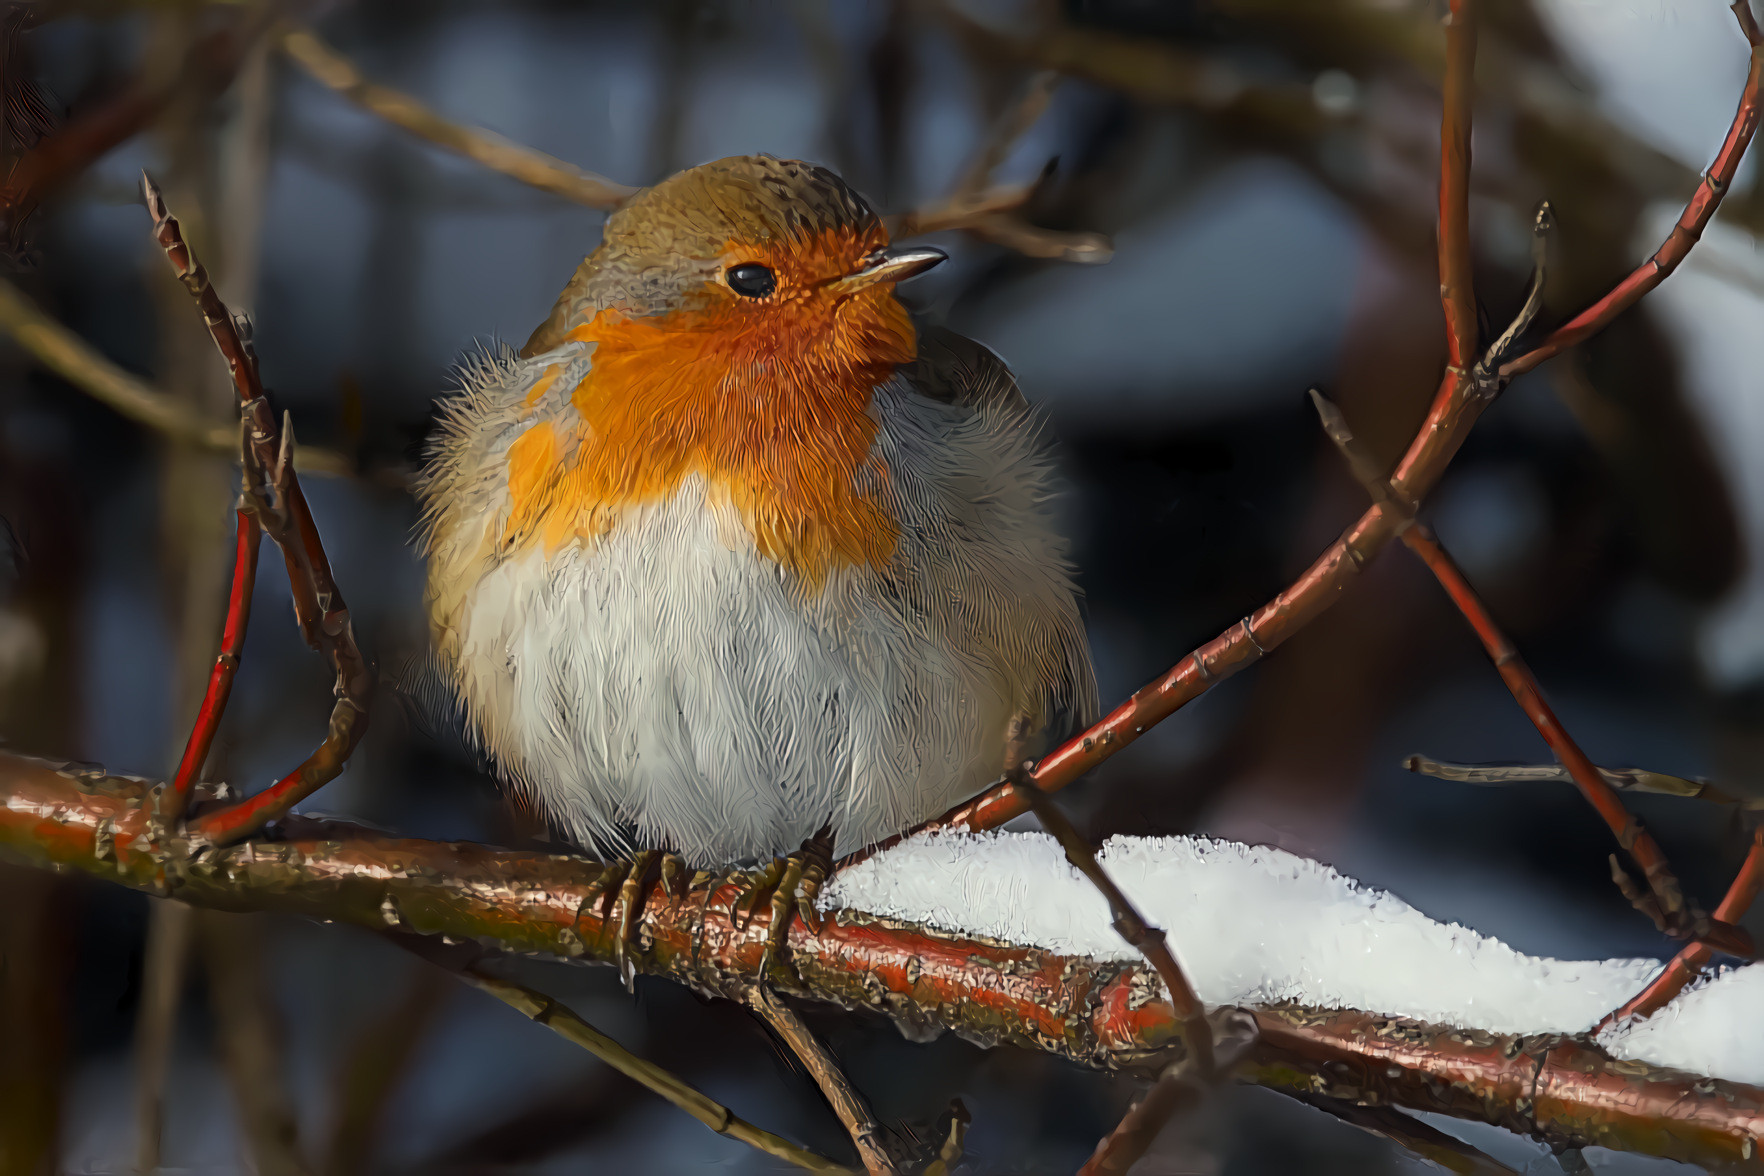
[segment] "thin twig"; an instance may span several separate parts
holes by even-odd
[[[374,1170],[374,1148],[386,1107],[409,1070],[413,1057],[449,993],[456,990],[440,969],[417,965],[409,982],[394,993],[388,1010],[371,1021],[351,1047],[337,1076],[330,1136],[323,1153],[325,1176],[353,1176]]]
[[[1113,244],[1107,236],[1094,232],[1055,230],[1032,224],[1020,214],[1051,175],[1052,162],[1033,183],[988,186],[991,176],[1023,134],[1045,113],[1060,78],[1058,71],[1041,70],[1032,77],[1022,96],[1000,116],[952,190],[945,198],[884,220],[892,240],[946,231],[959,231],[1034,258],[1097,265],[1113,257]]]
[[[154,237],[198,306],[235,386],[245,423],[244,458],[248,506],[263,529],[282,549],[298,622],[308,644],[323,654],[334,672],[336,698],[324,742],[298,768],[267,789],[232,806],[198,817],[195,829],[210,842],[223,843],[249,836],[338,775],[366,729],[374,674],[355,639],[350,614],[334,578],[317,529],[293,467],[291,426],[277,421],[265,395],[244,322],[236,319],[222,302],[149,176],[142,175],[143,194],[154,223]]]
[[[1388,1140],[1426,1160],[1460,1176],[1498,1176],[1516,1174],[1516,1170],[1468,1144],[1431,1126],[1422,1120],[1390,1107],[1364,1105],[1323,1095],[1299,1095],[1300,1100],[1354,1127]]]
[[[1633,816],[1544,700],[1537,680],[1474,591],[1456,563],[1424,526],[1417,524],[1403,533],[1403,541],[1429,568],[1476,633],[1512,694],[1588,801],[1611,828],[1620,845],[1644,872],[1648,894],[1628,896],[1666,932],[1678,938],[1693,938],[1740,958],[1755,958],[1757,948],[1748,932],[1727,922],[1712,920],[1687,899],[1659,844]]]
[[[165,801],[166,816],[181,819],[190,792],[209,755],[241,661],[259,558],[261,529],[252,511],[236,511],[236,552],[221,643],[197,715]]]
[[[1656,253],[1592,305],[1550,333],[1538,346],[1501,365],[1498,374],[1502,385],[1595,334],[1666,279],[1689,254],[1730,187],[1759,122],[1761,96],[1764,92],[1764,41],[1746,0],[1740,0],[1731,7],[1751,48],[1750,68],[1737,110],[1726,139],[1684,211]]]
[[[1107,900],[1116,932],[1147,959],[1163,981],[1177,1016],[1184,1026],[1184,1039],[1196,1077],[1203,1084],[1211,1082],[1215,1073],[1212,1033],[1206,1019],[1206,1009],[1176,961],[1162,929],[1149,925],[1100,864],[1088,842],[1049,798],[1027,780],[1026,773],[1019,769],[1011,775],[1023,802],[1061,846],[1069,863],[1079,870]]]
[[[483,129],[465,126],[445,119],[411,96],[366,80],[353,64],[307,29],[294,29],[282,35],[281,46],[288,56],[316,81],[408,133],[469,158],[487,168],[579,204],[602,209],[614,209],[639,191]]]
[[[1366,564],[1394,537],[1402,521],[1398,510],[1377,501],[1293,582],[1273,599],[1194,650],[1091,726],[1041,759],[1030,779],[1042,792],[1057,792],[1134,742],[1148,730],[1231,675],[1260,660],[1333,605]],[[1437,483],[1489,402],[1461,373],[1447,372],[1436,390],[1431,407],[1389,480],[1399,499],[1418,505]],[[1757,123],[1759,90],[1764,81],[1760,52],[1755,46],[1744,92],[1726,142],[1710,171],[1720,187],[1705,184],[1692,199],[1679,224],[1705,225],[1751,140]],[[929,829],[956,828],[979,831],[995,828],[1028,810],[1011,783],[1003,780],[902,836]],[[898,842],[897,836],[845,858],[842,866]],[[1676,230],[1672,239],[1688,250],[1696,238]],[[1442,153],[1442,177],[1450,173],[1451,157]],[[1502,380],[1510,379],[1508,363],[1499,370]],[[1043,57],[1049,64],[1065,69],[1063,63]]]
[[[960,196],[950,196],[883,219],[892,240],[940,232],[963,229],[991,214],[1009,212],[1020,208],[1028,202],[1037,188],[1037,183],[1008,183],[994,186]]]
[[[1414,508],[1377,471],[1375,462],[1354,436],[1340,411],[1315,388],[1310,393],[1326,432],[1370,497],[1404,517],[1398,533],[1405,545],[1430,569],[1480,640],[1510,692],[1589,803],[1605,821],[1626,853],[1641,867],[1648,882],[1648,895],[1627,895],[1669,935],[1705,941],[1738,957],[1753,958],[1756,949],[1748,932],[1718,920],[1712,921],[1687,900],[1660,846],[1625,807],[1616,792],[1567,731],[1543,697],[1539,683],[1456,564],[1429,530],[1414,518]]]
[[[1143,1097],[1132,1104],[1113,1130],[1101,1140],[1078,1176],[1118,1176],[1127,1172],[1147,1152],[1170,1120],[1178,1113],[1194,1105],[1206,1090],[1184,1059],[1165,1068]],[[1260,1034],[1255,1016],[1246,1009],[1227,1008],[1217,1011],[1211,1019],[1217,1022],[1210,1030],[1216,1048],[1215,1061],[1219,1077],[1227,1076],[1250,1053]]]
[[[240,1124],[256,1170],[261,1176],[302,1176],[311,1170],[299,1146],[297,1124],[283,1068],[282,1033],[275,1005],[274,988],[265,972],[261,917],[203,910],[199,915],[197,936],[206,965],[211,1006],[216,1016],[217,1037],[238,1108]]]
[[[1542,308],[1548,272],[1548,239],[1555,226],[1551,205],[1546,201],[1540,203],[1534,214],[1531,245],[1532,259],[1532,276],[1520,309],[1508,326],[1478,359],[1472,371],[1472,381],[1486,398],[1497,396],[1503,387],[1498,374],[1499,367],[1521,336],[1528,330]]]
[[[1498,786],[1539,783],[1574,783],[1572,775],[1559,764],[1513,765],[1453,763],[1438,761],[1419,754],[1406,757],[1401,763],[1404,768],[1419,775],[1484,786]],[[1634,768],[1615,769],[1601,766],[1597,770],[1611,788],[1620,791],[1674,796],[1748,808],[1764,807],[1764,800],[1752,800],[1733,796],[1705,781]]]
[[[664,1069],[628,1051],[556,1000],[525,986],[470,968],[455,972],[465,982],[496,997],[534,1021],[546,1027],[678,1107],[713,1130],[810,1172],[849,1173],[847,1168],[743,1120],[721,1104],[717,1103]]]
[[[151,904],[135,1030],[135,1090],[136,1171],[148,1176],[159,1169],[164,1125],[165,1084],[175,1043],[177,1012],[183,995],[197,911],[183,904],[157,900]]]
[[[239,443],[238,429],[202,419],[172,397],[116,366],[67,328],[38,309],[17,286],[0,277],[0,329],[10,334],[29,354],[50,371],[127,418],[152,429],[170,439],[216,454],[237,455]],[[301,445],[296,451],[295,464],[299,472],[348,477],[354,470],[342,454]]]
[[[962,203],[979,194],[990,182],[994,173],[1020,139],[1045,114],[1062,76],[1054,70],[1041,70],[1032,75],[1021,96],[998,118],[949,196],[951,204]]]
[[[1669,1003],[1694,979],[1709,962],[1713,952],[1704,944],[1698,941],[1681,949],[1656,978],[1634,997],[1601,1020],[1600,1029],[1616,1021],[1637,1016],[1648,1016]],[[1744,916],[1764,884],[1764,826],[1755,832],[1750,849],[1728,890],[1714,912],[1714,919],[1735,924]]]
[[[849,1134],[869,1176],[892,1176],[897,1170],[883,1145],[881,1130],[869,1109],[834,1059],[799,1016],[762,983],[751,986],[745,994],[747,1002],[786,1043],[812,1076]]]

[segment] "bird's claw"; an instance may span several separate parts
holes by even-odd
[[[799,915],[812,934],[819,935],[823,924],[814,902],[832,867],[832,839],[830,829],[824,828],[793,854],[770,862],[746,875],[729,907],[730,922],[744,932],[763,903],[769,904],[770,917],[758,974],[763,985],[774,961],[786,943],[791,922]]]
[[[598,903],[602,920],[612,930],[614,962],[627,991],[634,990],[635,968],[632,953],[637,944],[639,921],[645,899],[654,883],[659,880],[666,894],[676,901],[684,896],[689,885],[683,861],[673,855],[660,851],[642,851],[627,859],[616,859],[606,862],[599,877],[591,885],[583,903],[584,909]]]

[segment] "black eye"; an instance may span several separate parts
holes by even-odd
[[[734,267],[727,271],[726,280],[731,289],[745,297],[766,298],[776,290],[776,281],[773,273],[768,267],[755,263],[746,263]]]

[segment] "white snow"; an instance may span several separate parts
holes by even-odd
[[[1437,923],[1394,895],[1363,887],[1326,866],[1281,850],[1209,839],[1115,837],[1103,844],[1098,859],[1148,921],[1165,929],[1179,962],[1202,999],[1213,1005],[1293,1001],[1313,1006],[1350,1008],[1496,1032],[1583,1033],[1645,985],[1661,968],[1657,960],[1566,961],[1529,956],[1463,926]],[[842,907],[1092,958],[1131,960],[1138,954],[1113,931],[1104,898],[1068,863],[1054,840],[1041,833],[938,833],[919,836],[837,875],[820,894],[822,909]],[[1736,968],[1694,989],[1651,1018],[1608,1030],[1600,1041],[1616,1056],[1744,1082],[1764,1082],[1764,967]]]

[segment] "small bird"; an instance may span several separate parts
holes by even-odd
[[[970,795],[1095,712],[1095,685],[1066,547],[1053,522],[1054,472],[1033,415],[1001,360],[976,342],[913,322],[894,286],[944,260],[937,249],[895,249],[872,208],[834,173],[806,162],[745,155],[691,168],[639,193],[609,217],[600,243],[524,348],[472,358],[443,416],[419,489],[435,660],[471,731],[500,774],[574,842],[606,852],[666,850],[698,868],[774,858],[821,834],[852,850],[894,834]]]

